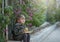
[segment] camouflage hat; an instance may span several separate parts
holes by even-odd
[[[20,15],[20,18],[25,18],[25,16],[24,15]]]

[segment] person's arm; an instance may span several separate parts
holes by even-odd
[[[21,29],[23,30],[19,30],[17,29],[21,27],[19,25],[15,25],[13,30],[15,35],[19,35],[25,30]]]
[[[29,31],[27,27],[24,29],[24,33],[32,33],[34,31]]]

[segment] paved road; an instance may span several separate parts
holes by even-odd
[[[48,37],[47,35],[47,39],[46,37],[42,42],[60,42],[60,28],[58,28],[52,32]]]
[[[41,42],[48,36],[56,29],[56,25],[51,25],[53,26],[47,27],[41,31],[36,34],[35,33],[35,37],[34,35],[32,39],[31,37],[31,42]]]

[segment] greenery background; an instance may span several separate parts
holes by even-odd
[[[60,5],[57,9],[56,3],[57,4],[56,0],[49,0],[48,4],[46,1],[40,0],[42,1],[36,0],[38,1],[34,0],[36,1],[32,0],[20,0],[22,1],[18,0],[8,0],[9,3],[6,2],[3,4],[6,4],[7,3],[8,5],[7,6],[5,5],[3,8],[2,4],[4,3],[1,3],[4,1],[0,0],[0,7],[1,5],[0,10],[0,42],[4,42],[3,38],[4,39],[5,38],[4,35],[4,30],[6,27],[6,25],[9,25],[12,26],[12,29],[14,24],[15,24],[16,19],[15,19],[18,15],[23,14],[26,16],[26,25],[30,26],[29,27],[33,26],[37,26],[37,27],[44,23],[46,21],[51,22],[49,23],[53,24],[58,21],[60,21],[60,11],[59,13],[60,9]],[[4,13],[1,12],[3,11]],[[46,3],[47,3],[47,4],[46,5]],[[3,10],[3,9],[4,9],[5,10]],[[12,24],[13,25],[11,25],[11,24]]]

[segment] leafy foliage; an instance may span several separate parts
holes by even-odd
[[[8,26],[11,22],[11,18],[13,18],[13,12],[11,8],[12,7],[7,7],[4,9],[4,13],[6,14],[0,14],[0,42],[4,42],[5,40],[4,32],[7,32],[5,31],[4,31],[6,27],[7,24]]]
[[[0,5],[2,2],[2,0],[0,0]]]
[[[0,14],[0,32],[1,34],[0,34],[0,39],[2,40],[0,42],[3,42],[3,40],[4,38],[3,38],[3,33],[7,23],[7,25],[11,25],[12,24],[12,25],[15,24],[16,18],[18,15],[24,14],[26,16],[26,25],[30,26],[31,27],[31,26],[40,26],[41,24],[44,23],[46,20],[47,19],[48,22],[50,22],[50,23],[55,23],[56,21],[60,21],[60,12],[59,11],[60,11],[60,8],[56,9],[56,7],[54,7],[55,2],[54,3],[51,7],[48,6],[48,9],[47,11],[48,13],[47,16],[46,16],[46,9],[45,6],[43,2],[38,2],[38,1],[30,0],[28,1],[28,0],[22,0],[22,3],[19,0],[16,0],[16,3],[13,3],[13,5],[10,6],[8,6],[4,8],[4,14]],[[2,0],[0,0],[0,4],[2,2]],[[36,2],[38,2],[37,4]],[[1,6],[0,9],[1,9]],[[48,17],[46,18],[46,17]],[[20,2],[20,3],[19,2]],[[21,4],[20,3],[21,3]]]

